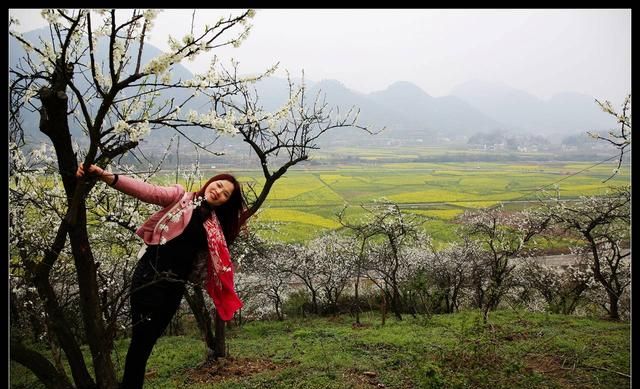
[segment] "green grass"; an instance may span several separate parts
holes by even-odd
[[[352,327],[353,317],[346,316],[253,322],[229,329],[227,341],[231,358],[227,360],[229,365],[243,361],[266,364],[270,368],[227,376],[224,380],[197,369],[203,358],[204,346],[196,336],[161,337],[150,358],[147,369],[154,373],[146,382],[145,388],[367,388],[380,384],[392,388],[630,388],[630,380],[622,375],[630,373],[630,324],[589,318],[505,310],[490,314],[490,325],[483,325],[479,311],[466,311],[456,314],[412,317],[406,314],[401,322],[389,317],[384,327],[378,314],[366,313],[361,316],[362,327]],[[29,372],[12,362],[11,366],[12,388],[38,388]],[[128,341],[124,340],[116,344],[122,362]],[[210,381],[193,380],[196,372]],[[367,376],[365,372],[375,372],[375,377]]]

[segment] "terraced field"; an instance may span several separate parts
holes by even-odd
[[[519,207],[536,202],[544,190],[565,199],[574,199],[580,196],[602,194],[611,186],[630,182],[629,169],[623,169],[619,175],[606,182],[612,171],[612,164],[592,165],[596,163],[512,163],[381,163],[364,166],[341,165],[328,168],[308,167],[295,167],[276,183],[256,220],[276,223],[277,228],[264,233],[272,238],[283,241],[300,241],[309,239],[326,230],[340,228],[336,215],[345,204],[349,204],[352,216],[359,212],[359,205],[383,198],[396,202],[406,211],[425,217],[425,227],[436,240],[445,241],[455,239],[451,220],[468,209],[492,206],[501,202]],[[263,181],[260,170],[250,171],[233,171],[243,183],[251,182],[259,189]],[[204,176],[216,173],[205,171]],[[162,181],[171,179],[169,175]]]

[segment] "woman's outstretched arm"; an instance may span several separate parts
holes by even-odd
[[[79,178],[86,175],[95,177],[122,192],[145,202],[158,205],[165,206],[169,205],[181,199],[185,191],[183,187],[179,185],[167,186],[169,187],[155,185],[123,175],[114,174],[106,171],[98,166],[94,165],[90,165],[88,169],[85,170],[82,164],[80,164],[75,175]]]

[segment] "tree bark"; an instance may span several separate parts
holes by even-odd
[[[594,278],[602,285],[603,285],[607,293],[610,302],[609,309],[609,319],[618,321],[620,319],[618,306],[619,296],[611,291],[613,287],[604,275],[600,266],[600,257],[596,242],[591,233],[591,229],[582,232],[583,236],[588,240],[593,257],[592,269],[594,274]]]
[[[311,290],[312,294],[312,301],[313,313],[317,315],[320,313],[319,307],[317,299],[317,292],[313,289]]]
[[[114,367],[111,359],[112,339],[106,336],[100,301],[97,286],[97,278],[96,265],[91,251],[86,228],[86,213],[83,203],[79,212],[78,224],[70,230],[71,249],[74,259],[78,280],[81,310],[88,343],[92,356],[96,381],[99,388],[111,389],[117,386],[117,381]]]
[[[49,319],[49,329],[53,331],[61,347],[64,351],[71,369],[71,372],[75,383],[78,388],[91,388],[96,387],[93,379],[89,373],[79,346],[71,330],[72,326],[67,321],[61,308],[49,279],[50,269],[50,258],[46,258],[37,265],[31,265],[27,262],[30,272],[34,275],[32,280],[37,290],[38,294],[43,301],[45,310]],[[66,228],[61,224],[57,239],[66,234]],[[57,246],[54,242],[54,252]]]
[[[609,310],[609,318],[612,320],[618,321],[620,320],[619,309],[619,296],[616,294],[608,291],[608,295],[610,303]]]
[[[65,375],[61,375],[49,361],[49,360],[39,353],[28,349],[19,342],[12,339],[10,343],[10,358],[15,361],[30,369],[48,389],[72,389],[74,388]]]
[[[386,294],[384,290],[382,290],[382,325],[385,325],[386,319],[386,312],[387,308],[386,299]]]
[[[397,281],[394,279],[393,293],[392,298],[393,310],[395,315],[398,320],[402,320],[401,309],[402,311],[402,305],[400,297],[400,293],[397,287]]]
[[[65,93],[67,82],[72,78],[66,71],[66,65],[59,63],[56,72],[56,78],[52,89],[44,88],[41,91],[42,108],[41,113],[40,130],[50,138],[55,148],[59,170],[67,197],[68,211],[66,220],[72,253],[76,269],[80,298],[80,307],[82,314],[84,327],[92,356],[96,381],[99,388],[111,389],[117,386],[116,376],[111,357],[112,340],[106,336],[97,287],[96,265],[90,247],[86,225],[86,211],[82,197],[90,187],[86,187],[75,178],[77,163],[76,156],[73,151],[67,113],[68,98]]]
[[[215,338],[212,329],[212,322],[211,317],[206,307],[201,287],[193,287],[193,295],[188,289],[185,296],[192,312],[193,313],[200,332],[205,341],[205,345],[207,349],[206,356],[207,361],[214,358],[215,354],[215,346],[216,348]]]
[[[366,242],[366,239],[363,239],[358,257],[356,276],[355,287],[355,294],[354,299],[356,319],[356,324],[360,326],[360,310],[359,291],[359,287],[361,270],[363,259],[363,255]]]
[[[222,357],[226,357],[227,355],[226,351],[225,332],[225,321],[222,320],[216,312],[215,323],[215,341],[214,356],[215,358]]]

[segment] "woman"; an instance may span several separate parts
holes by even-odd
[[[136,232],[143,240],[145,245],[138,256],[139,260],[134,271],[130,296],[132,327],[131,341],[127,355],[121,388],[142,388],[147,360],[156,341],[162,334],[179,307],[187,280],[203,282],[215,305],[217,313],[223,321],[230,320],[242,304],[234,290],[233,277],[233,268],[228,249],[237,236],[244,222],[242,214],[246,207],[239,183],[230,174],[220,174],[213,177],[197,192],[186,192],[182,185],[157,186],[122,175],[110,173],[95,165],[90,165],[86,172],[81,163],[76,172],[76,177],[93,176],[120,191],[145,202],[159,205],[164,208],[152,215]]]

